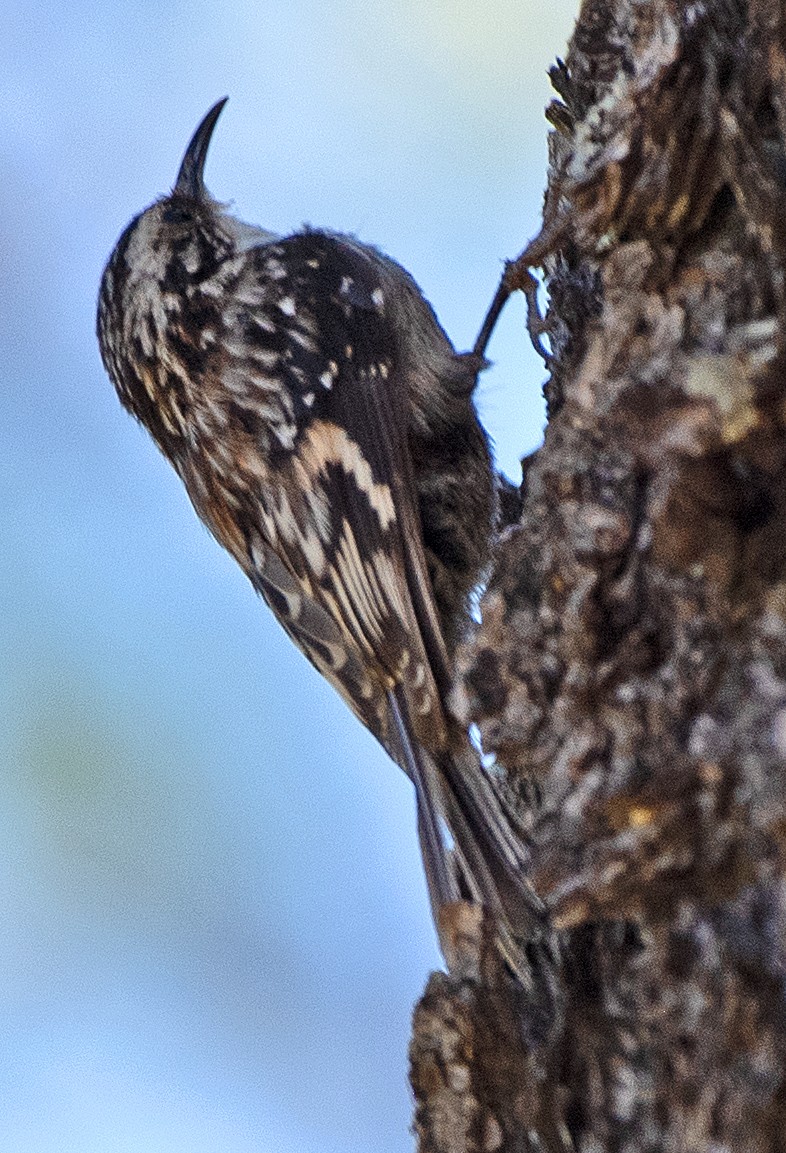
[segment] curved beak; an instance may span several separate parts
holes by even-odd
[[[203,175],[207,152],[215,125],[228,98],[224,97],[212,106],[199,125],[189,143],[183,158],[173,192],[197,200],[203,199],[207,195]]]

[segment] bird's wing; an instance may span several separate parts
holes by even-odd
[[[256,325],[254,339],[278,353],[288,406],[268,453],[268,480],[261,493],[257,548],[267,563],[254,562],[252,577],[289,633],[389,748],[390,736],[384,698],[391,689],[401,685],[416,738],[437,749],[446,742],[445,717],[434,670],[445,685],[447,661],[427,570],[407,437],[407,396],[383,291],[374,262],[323,233],[305,232],[257,251],[258,275],[265,284],[264,310],[276,312],[276,326]]]

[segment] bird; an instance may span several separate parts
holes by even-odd
[[[527,936],[543,919],[543,906],[527,879],[529,855],[521,825],[500,781],[484,768],[478,749],[448,707],[455,648],[468,631],[470,598],[489,567],[497,498],[490,447],[473,403],[478,374],[485,364],[482,348],[458,354],[414,280],[398,262],[352,235],[307,227],[284,237],[240,220],[209,194],[203,180],[207,151],[226,97],[209,109],[186,148],[174,187],[134,218],[121,235],[102,274],[96,327],[102,360],[121,402],[145,428],[177,472],[199,517],[239,565],[287,633],[413,782],[428,891],[443,954],[455,956],[455,909],[478,905],[493,926],[493,939],[506,971],[527,985]]]

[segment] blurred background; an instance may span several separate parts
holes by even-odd
[[[206,183],[242,217],[284,233],[306,222],[355,233],[389,252],[413,273],[458,347],[471,346],[503,265],[537,229],[545,172],[547,68],[566,47],[576,0],[377,0],[294,0],[37,4],[6,0],[0,44],[0,982],[0,1149],[23,1153],[402,1153],[412,1147],[406,1053],[412,1008],[431,969],[440,965],[418,853],[411,787],[285,638],[243,577],[197,522],[178,479],[119,405],[102,369],[94,335],[95,298],[103,264],[128,219],[173,183],[185,145],[204,112],[222,94],[231,96],[210,148]],[[542,367],[523,335],[523,302],[515,300],[502,318],[479,393],[482,412],[509,476],[542,436]]]

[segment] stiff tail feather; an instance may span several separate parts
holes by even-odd
[[[497,948],[507,965],[525,989],[530,986],[530,966],[523,949],[545,924],[545,907],[527,880],[528,855],[515,816],[493,779],[484,771],[478,754],[467,739],[465,748],[456,753],[447,751],[435,756],[413,740],[402,692],[392,689],[389,696],[402,765],[415,785],[418,809],[418,827],[432,907],[438,931],[442,922],[441,911],[453,902],[466,901],[483,906],[494,921]]]

